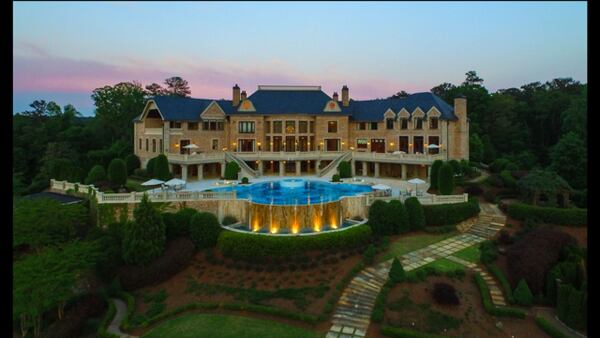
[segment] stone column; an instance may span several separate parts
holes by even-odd
[[[316,160],[315,165],[315,173],[318,175],[320,172],[320,168],[321,162],[320,160]]]
[[[374,171],[375,169],[374,177],[379,177],[379,169],[380,163],[376,162],[375,161],[375,166]]]
[[[187,181],[187,172],[188,166],[186,165],[181,165],[181,174],[182,180]]]
[[[355,160],[350,160],[349,163],[350,161],[351,169],[351,174],[353,177],[356,176],[355,168],[356,162]]]
[[[430,182],[431,174],[431,166],[427,166],[427,181]]]
[[[301,161],[295,161],[296,171],[296,176],[300,176],[301,174]]]
[[[279,176],[285,176],[285,163],[282,161],[280,161],[279,164]]]
[[[403,180],[407,180],[407,166],[406,164],[402,164],[401,166],[402,170],[402,178]]]
[[[369,176],[367,175],[368,173],[368,168],[367,163],[366,161],[362,161],[362,175],[365,176]]]
[[[203,178],[203,164],[198,164],[197,166],[198,180],[202,180]]]
[[[258,166],[258,172],[261,177],[263,174],[263,161],[259,161]]]
[[[225,170],[226,162],[224,161],[222,162],[220,162],[221,168],[221,177],[224,177],[225,175]]]

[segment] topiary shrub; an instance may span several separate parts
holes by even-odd
[[[190,223],[190,235],[197,248],[210,248],[215,246],[220,233],[222,229],[215,215],[207,212],[199,212],[192,217]]]
[[[422,205],[416,197],[411,197],[406,199],[404,203],[408,216],[411,230],[421,230],[425,229],[426,224],[424,211]]]
[[[374,235],[378,236],[391,235],[395,233],[394,229],[397,224],[395,220],[391,217],[390,212],[391,209],[387,203],[381,200],[377,200],[369,207],[369,219],[368,223],[372,230]]]
[[[134,170],[134,176],[136,176],[142,178],[148,178],[148,174],[149,175],[146,169],[143,169],[139,168]]]
[[[340,179],[340,175],[338,174],[334,174],[332,177],[332,182],[338,182],[342,181]]]
[[[229,215],[228,215],[223,218],[222,223],[224,225],[229,225],[237,223],[238,221],[236,217]]]
[[[528,286],[526,281],[523,279],[521,279],[518,284],[513,293],[514,300],[515,300],[517,304],[525,306],[529,306],[532,304],[533,296]]]
[[[432,295],[434,299],[438,304],[445,305],[459,305],[460,303],[459,299],[456,293],[456,289],[452,285],[445,283],[435,283],[432,291]]]
[[[397,234],[409,232],[410,230],[410,226],[409,217],[405,207],[400,200],[393,200],[388,203],[386,216],[390,217],[393,222],[393,232]]]
[[[227,162],[225,166],[225,175],[224,179],[229,180],[237,180],[238,178],[238,174],[241,170],[240,166],[235,162],[231,161],[233,162]]]
[[[498,250],[494,242],[493,242],[489,240],[483,242],[479,245],[480,255],[480,261],[483,263],[491,263],[497,259],[498,255]]]
[[[149,159],[146,165],[146,170],[149,177],[154,177],[155,173],[154,173],[156,158],[157,157]]]
[[[443,164],[444,162],[441,160],[435,160],[432,165],[431,167],[430,176],[430,188],[433,189],[437,190],[438,188],[438,184],[439,170]]]
[[[439,172],[438,181],[438,189],[441,195],[451,195],[454,190],[454,171],[452,165],[448,163],[444,163],[440,168]]]
[[[106,179],[106,173],[104,169],[101,165],[94,165],[96,166],[92,167],[87,176],[85,180],[85,184],[95,184],[100,181],[102,181]]]
[[[399,283],[403,282],[406,278],[406,274],[403,268],[401,262],[397,259],[399,258],[394,258],[389,272],[389,276],[390,280],[394,283]]]
[[[241,184],[249,184],[249,179],[246,177],[242,177],[241,182]]]
[[[377,252],[375,246],[372,244],[368,246],[363,255],[363,258],[366,265],[371,265],[374,261],[375,256]]]
[[[450,164],[453,170],[453,174],[461,176],[463,174],[461,165],[460,164],[457,160],[453,159],[451,160],[450,160],[446,163]]]
[[[351,170],[351,163],[348,161],[341,161],[338,166],[338,170],[340,178],[350,178],[352,177]]]
[[[121,159],[116,158],[111,161],[108,168],[108,179],[114,184],[120,187],[125,186],[127,179],[127,169],[125,161]]]
[[[127,169],[128,175],[132,175],[136,169],[140,168],[141,164],[141,163],[138,157],[134,154],[131,154],[126,157],[125,156],[125,161]]]
[[[168,160],[166,156],[163,154],[159,154],[156,158],[154,166],[154,177],[155,177],[160,180],[167,181],[173,178],[172,174],[170,173]]]

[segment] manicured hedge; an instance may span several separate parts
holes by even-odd
[[[444,336],[416,331],[409,329],[384,325],[381,327],[380,331],[384,336],[400,338],[447,338],[447,336]]]
[[[125,302],[127,306],[126,314],[123,319],[121,323],[120,328],[122,330],[128,330],[130,326],[129,321],[132,317],[135,310],[135,298],[130,294],[124,291],[121,291],[117,292],[116,296]]]
[[[540,316],[536,316],[535,320],[538,326],[545,332],[549,335],[554,338],[569,338],[569,336],[564,334],[563,333],[544,318]]]
[[[116,313],[116,308],[113,301],[111,299],[107,299],[108,309],[105,315],[99,325],[97,332],[97,336],[100,338],[119,338],[119,336],[111,333],[107,332],[108,327],[112,321]]]
[[[331,232],[313,236],[267,236],[252,234],[248,234],[231,231],[222,231],[219,237],[217,245],[224,256],[234,259],[245,260],[264,260],[271,257],[289,257],[304,253],[310,250],[335,250],[360,247],[368,243],[371,238],[371,229],[368,225],[364,224],[343,231]]]
[[[427,205],[423,206],[424,213],[427,226],[435,226],[454,225],[477,215],[480,211],[478,200],[475,198],[469,198],[468,202],[448,204],[432,205]]]
[[[513,218],[519,220],[524,220],[530,218],[537,219],[545,223],[559,225],[582,226],[587,224],[587,209],[573,208],[562,208],[542,207],[524,204],[522,203],[513,203],[508,206],[508,215]]]
[[[133,290],[165,281],[175,274],[187,267],[195,252],[195,247],[193,242],[189,239],[184,237],[175,239],[167,243],[167,247],[162,255],[147,265],[120,266],[117,270],[117,274],[124,290]]]
[[[437,226],[429,226],[425,227],[424,231],[429,233],[440,234],[445,233],[449,233],[457,230],[457,229],[456,225],[452,224],[453,225]]]
[[[409,221],[411,230],[421,230],[425,228],[426,222],[424,212],[424,208],[416,197],[409,197],[404,201],[405,208],[409,217]]]
[[[505,296],[509,304],[514,304],[515,302],[511,286],[508,280],[504,274],[502,272],[499,267],[492,263],[488,264],[486,264],[487,269],[493,274],[500,283],[503,289],[504,293]]]
[[[524,319],[526,315],[525,311],[516,308],[506,307],[500,307],[493,305],[491,298],[489,289],[487,285],[480,274],[478,273],[474,275],[474,280],[479,288],[481,295],[483,304],[485,311],[492,315],[500,317],[512,317]]]

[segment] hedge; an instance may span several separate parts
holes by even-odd
[[[135,310],[135,298],[130,294],[124,291],[120,291],[115,295],[120,299],[124,300],[127,306],[127,310],[125,315],[121,323],[120,328],[122,330],[127,330],[130,328],[129,321],[132,317],[133,313]]]
[[[549,335],[554,338],[569,338],[569,336],[564,334],[563,333],[544,318],[540,316],[536,316],[535,320],[537,325],[545,332]]]
[[[562,208],[542,207],[524,204],[522,203],[513,203],[508,206],[507,212],[510,217],[519,220],[524,220],[530,218],[537,219],[545,223],[559,225],[582,226],[587,224],[587,209],[575,208]]]
[[[377,296],[375,301],[371,315],[371,320],[375,322],[380,323],[383,319],[385,311],[386,303],[387,298],[390,291],[394,284],[391,280],[388,280],[383,286]]]
[[[474,280],[479,288],[481,295],[483,304],[485,311],[492,315],[500,317],[512,317],[524,319],[526,315],[525,311],[517,308],[505,307],[500,307],[493,305],[491,298],[489,289],[487,285],[480,274],[478,273],[474,275]]]
[[[477,198],[471,197],[468,202],[436,205],[427,205],[423,206],[425,216],[426,226],[437,226],[454,225],[477,215],[480,211],[479,204]]]
[[[245,260],[262,260],[272,257],[289,257],[304,253],[310,250],[335,250],[360,247],[368,243],[371,238],[371,229],[368,225],[364,224],[346,230],[321,234],[317,236],[267,236],[252,234],[248,234],[231,231],[222,231],[218,239],[217,245],[224,256],[234,259]]]
[[[108,305],[108,309],[105,315],[99,325],[97,332],[97,336],[100,338],[119,338],[119,336],[111,333],[107,332],[108,327],[112,321],[116,313],[116,308],[113,301],[111,299],[107,299]]]
[[[428,233],[441,234],[445,233],[449,233],[457,230],[456,225],[452,224],[453,225],[437,226],[429,226],[425,227],[424,231]]]
[[[409,329],[384,325],[381,327],[380,331],[384,336],[402,338],[447,338],[447,336],[444,336],[416,331]]]
[[[499,267],[492,263],[488,264],[485,264],[485,265],[489,271],[493,274],[500,283],[503,289],[504,293],[505,296],[509,304],[514,304],[515,302],[511,286],[508,280]]]

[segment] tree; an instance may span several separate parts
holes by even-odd
[[[154,177],[155,175],[155,169],[156,157],[148,160],[148,161],[146,164],[146,170],[148,174],[150,177]]]
[[[441,160],[435,160],[432,165],[431,167],[430,180],[430,188],[436,190],[438,189],[438,182],[439,170],[442,165],[443,165],[443,161]]]
[[[150,85],[145,86],[145,88],[150,96],[156,96],[167,95],[166,90],[156,83],[153,83]]]
[[[387,213],[391,218],[393,222],[393,234],[404,233],[410,231],[410,224],[408,214],[404,206],[400,200],[393,200],[388,203],[387,208],[389,209]]]
[[[351,163],[348,161],[341,161],[338,166],[338,168],[337,168],[339,172],[340,178],[350,178],[352,177],[351,168]]]
[[[222,229],[215,215],[207,212],[200,212],[191,217],[190,223],[190,235],[197,248],[210,248],[215,246],[220,233]]]
[[[106,179],[106,173],[104,169],[101,165],[95,165],[89,172],[86,178],[85,183],[86,184],[95,184],[100,181],[102,181]]]
[[[470,136],[469,141],[469,160],[473,162],[482,162],[484,157],[483,155],[484,151],[484,146],[482,141],[478,134],[474,133],[473,132]]]
[[[569,183],[574,189],[581,189],[587,187],[587,150],[585,144],[575,132],[569,132],[562,137],[558,143],[552,149],[550,154],[551,162],[550,168],[555,171]]]
[[[449,102],[451,101],[451,93],[456,90],[456,86],[452,84],[448,83],[443,83],[439,85],[430,89],[431,92]]]
[[[526,281],[523,279],[521,279],[518,284],[513,293],[514,298],[518,305],[529,306],[531,305],[533,300],[533,296],[528,286]]]
[[[419,201],[416,197],[411,197],[406,199],[404,203],[405,207],[407,211],[410,223],[411,230],[421,230],[425,229],[425,217],[423,208]]]
[[[473,86],[480,85],[483,83],[483,79],[479,77],[478,76],[476,72],[477,71],[469,71],[465,74],[466,78],[464,82],[463,81],[463,86]]]
[[[410,94],[403,90],[400,91],[390,97],[387,98],[389,99],[398,99],[408,97]]]
[[[168,95],[184,97],[190,97],[191,91],[189,87],[188,82],[180,77],[173,77],[166,79],[164,83],[168,87],[164,90],[168,93]]]
[[[167,181],[171,179],[173,177],[169,170],[169,165],[167,157],[163,154],[159,154],[155,159],[153,174],[156,178],[160,180]]]
[[[238,172],[239,173],[241,169],[237,163],[235,162],[228,162],[226,163],[225,172],[225,176],[224,178],[228,180],[237,180],[238,176]]]
[[[147,195],[145,193],[142,200],[134,210],[134,221],[126,224],[124,233],[123,244],[123,259],[127,264],[142,265],[147,264],[162,254],[165,247],[166,238],[165,227],[161,215],[150,202]]]
[[[140,168],[141,164],[141,163],[138,157],[134,154],[129,154],[125,159],[128,175],[132,175],[134,172],[134,170]]]
[[[406,274],[398,258],[394,258],[389,273],[389,277],[392,282],[397,283],[403,282],[405,280]]]
[[[391,235],[394,234],[395,221],[391,218],[390,209],[387,203],[381,200],[376,200],[369,208],[368,216],[370,221],[368,223],[371,228],[374,235],[379,236]]]
[[[117,158],[112,160],[109,165],[108,170],[108,178],[112,183],[121,187],[125,185],[127,180],[127,169],[125,161]]]
[[[439,192],[443,195],[449,195],[453,193],[454,189],[454,171],[452,165],[447,162],[440,167],[438,181],[438,186]]]

